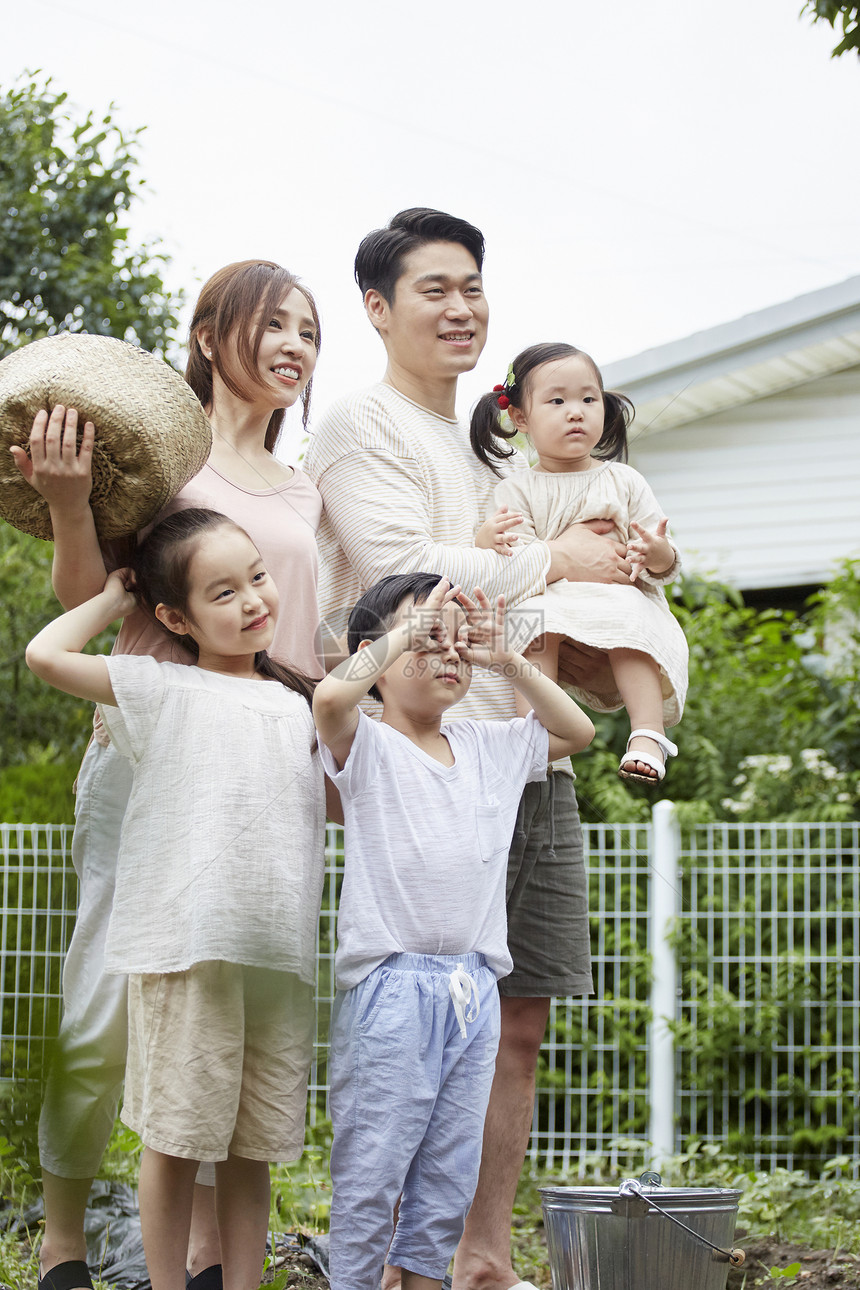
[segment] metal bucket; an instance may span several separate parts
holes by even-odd
[[[729,1266],[744,1262],[743,1252],[732,1248],[740,1191],[715,1188],[670,1188],[632,1180],[617,1187],[549,1187],[540,1189],[554,1290],[725,1290]]]

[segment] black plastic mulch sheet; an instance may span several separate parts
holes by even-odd
[[[93,1276],[127,1290],[152,1290],[143,1251],[136,1190],[127,1184],[97,1180],[93,1185],[85,1222],[88,1265]],[[328,1236],[308,1236],[289,1233],[275,1236],[275,1256],[299,1250],[310,1260],[328,1280]],[[7,1209],[0,1211],[0,1230],[35,1234],[44,1215],[43,1204],[40,1200],[22,1211]]]
[[[87,1262],[92,1275],[131,1290],[151,1290],[143,1252],[136,1190],[126,1184],[97,1180],[93,1185],[89,1206],[86,1211],[85,1232],[87,1243]],[[7,1209],[0,1216],[0,1224],[4,1229],[35,1234],[44,1215],[42,1199],[20,1212]]]

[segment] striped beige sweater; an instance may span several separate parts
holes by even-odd
[[[320,603],[322,621],[336,637],[344,633],[349,613],[361,592],[389,574],[418,571],[436,572],[469,591],[481,586],[491,600],[503,593],[509,606],[544,590],[550,551],[541,541],[516,548],[512,558],[474,547],[475,531],[494,510],[493,491],[499,478],[472,453],[467,426],[455,419],[445,418],[418,405],[388,385],[379,384],[333,404],[312,438],[303,467],[323,495],[324,513],[318,536],[321,562]],[[485,719],[515,716],[512,686],[501,678],[476,670],[470,694],[457,706],[456,717]],[[519,453],[502,467],[505,474],[528,467]]]

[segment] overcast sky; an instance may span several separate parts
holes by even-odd
[[[159,239],[173,259],[166,280],[191,294],[220,265],[245,257],[273,258],[297,272],[316,294],[323,317],[323,349],[315,382],[315,415],[334,397],[382,375],[383,348],[364,318],[351,270],[358,240],[404,206],[431,205],[463,216],[482,227],[489,245],[484,275],[492,313],[489,343],[476,373],[462,380],[462,409],[504,376],[510,357],[527,343],[561,338],[587,349],[603,364],[860,273],[860,170],[856,156],[860,59],[830,60],[833,30],[799,15],[802,0],[474,0],[440,4],[402,0],[321,0],[294,6],[263,0],[150,0],[139,6],[108,0],[4,0],[0,87],[26,69],[43,69],[81,110],[105,111],[112,100],[124,127],[146,126],[140,154],[148,192],[131,219],[134,237]]]

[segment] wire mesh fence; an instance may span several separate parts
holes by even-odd
[[[593,994],[590,998],[552,1000],[547,1033],[540,1061],[530,1152],[533,1161],[564,1173],[585,1168],[590,1157],[618,1154],[623,1139],[646,1136],[648,1128],[647,1045],[650,1016],[650,974],[647,948],[651,872],[649,863],[651,826],[594,825],[584,828],[586,863],[589,868]]]
[[[665,879],[654,869],[651,825],[594,825],[584,829],[590,885],[594,995],[587,999],[554,999],[540,1064],[530,1154],[534,1162],[562,1173],[583,1172],[595,1156],[631,1167],[647,1155],[652,1103],[652,973],[649,946],[668,938],[673,946],[676,983],[674,1070],[669,1073],[675,1151],[696,1140],[718,1144],[756,1166],[816,1167],[835,1154],[851,1157],[857,1175],[860,1148],[860,824],[701,825],[686,833]],[[2,905],[0,909],[0,982],[3,998],[0,1037],[0,1081],[31,1084],[39,1072],[45,1040],[57,1029],[62,957],[72,929],[77,887],[69,856],[70,827],[2,825]],[[318,1027],[308,1112],[311,1125],[327,1116],[326,1043],[334,986],[335,919],[343,857],[341,829],[329,825],[327,877],[319,925]],[[676,917],[667,926],[654,926],[655,883],[673,881]]]
[[[857,1177],[860,1131],[860,824],[716,824],[693,831],[680,857],[683,905],[675,939],[683,986],[678,1014],[675,1099],[679,1138],[718,1142],[770,1169],[778,1165],[812,1166],[829,1157],[850,1156]]]
[[[45,1042],[56,1030],[60,1013],[62,961],[74,921],[77,896],[77,884],[69,856],[72,826],[2,825],[0,829],[0,852],[2,859],[0,895],[0,995],[2,999],[2,1020],[0,1024],[0,1076],[4,1078],[39,1067]]]

